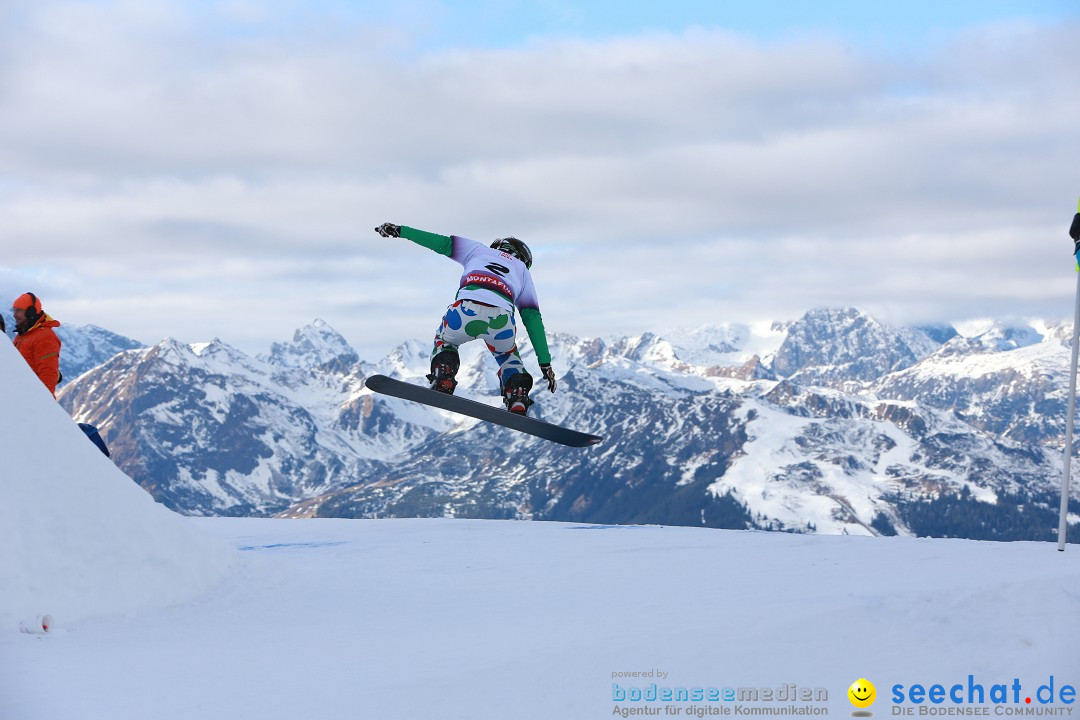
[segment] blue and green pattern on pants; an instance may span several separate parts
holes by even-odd
[[[516,319],[513,311],[469,300],[460,300],[448,307],[435,337],[432,357],[442,351],[457,352],[459,346],[475,339],[482,339],[498,364],[500,383],[504,387],[507,379],[514,374],[525,371],[516,343]]]

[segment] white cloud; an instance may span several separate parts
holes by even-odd
[[[765,43],[720,30],[644,35],[607,41],[545,40],[508,50],[408,51],[409,32],[378,24],[309,17],[287,34],[266,5],[230,1],[201,16],[183,2],[38,3],[0,25],[0,133],[12,140],[0,146],[0,231],[9,263],[4,286],[36,285],[61,320],[99,324],[150,342],[166,334],[197,341],[214,335],[259,350],[319,313],[366,353],[378,353],[403,338],[428,334],[455,287],[456,266],[419,248],[379,238],[370,229],[385,220],[484,239],[513,232],[537,250],[536,275],[549,329],[594,335],[714,321],[791,317],[814,305],[857,305],[904,320],[950,320],[996,312],[1068,315],[1073,284],[1065,232],[1076,195],[1078,27],[1012,24],[970,29],[920,56],[871,55],[834,38],[808,37]]]

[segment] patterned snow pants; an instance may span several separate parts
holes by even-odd
[[[526,372],[516,344],[516,327],[515,312],[470,300],[459,300],[448,307],[435,337],[432,357],[443,351],[457,352],[460,345],[475,339],[482,339],[498,364],[498,374],[501,387],[505,387],[506,379],[517,373]]]

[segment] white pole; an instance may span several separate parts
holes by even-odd
[[[1058,537],[1058,551],[1064,551],[1066,542],[1067,528],[1068,504],[1070,495],[1071,465],[1073,450],[1073,440],[1075,419],[1078,357],[1080,353],[1080,257],[1077,257],[1077,285],[1071,351],[1070,377],[1064,457],[1064,473],[1060,509],[1060,513]],[[1074,227],[1076,222],[1074,218]]]

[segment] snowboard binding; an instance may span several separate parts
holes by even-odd
[[[503,388],[503,397],[506,408],[509,412],[520,415],[527,415],[528,408],[535,402],[528,397],[533,383],[531,376],[523,372],[517,372],[507,378]]]
[[[426,376],[430,383],[430,389],[453,396],[457,383],[455,377],[460,365],[460,359],[457,353],[444,350],[433,356],[431,363],[431,373]]]

